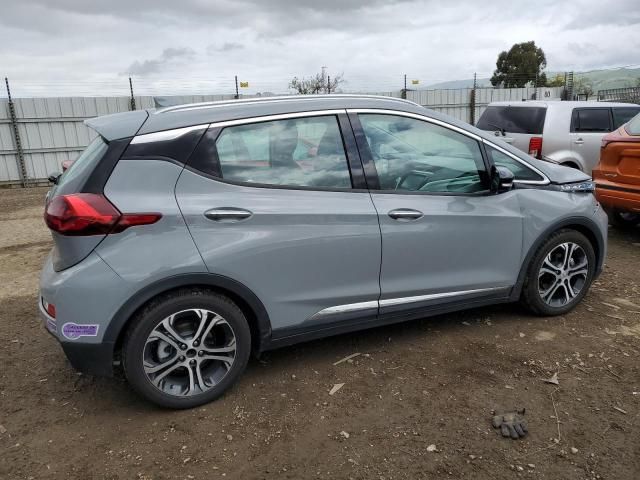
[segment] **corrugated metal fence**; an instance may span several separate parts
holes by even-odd
[[[82,123],[87,118],[130,110],[131,99],[125,96],[119,97],[72,97],[50,98],[23,98],[14,100],[14,105],[28,183],[42,182],[52,173],[60,171],[62,161],[75,159],[92,139],[95,134]],[[440,90],[419,90],[407,92],[407,99],[467,122],[477,119],[490,101],[531,99],[535,93],[541,98],[559,98],[563,88],[541,89],[522,88],[518,89],[475,89],[475,107],[472,107],[472,89]],[[22,180],[20,172],[18,155],[7,100],[3,98],[0,102],[0,184],[20,184]],[[163,101],[173,104],[234,99],[234,95],[162,97]],[[154,96],[134,97],[138,109],[155,107]],[[378,92],[383,95],[400,96],[400,92]]]

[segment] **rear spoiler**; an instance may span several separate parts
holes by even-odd
[[[106,115],[92,118],[84,121],[85,125],[94,130],[108,142],[114,140],[135,136],[147,119],[149,115],[147,110],[137,110],[133,111]]]

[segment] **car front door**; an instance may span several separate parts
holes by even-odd
[[[581,162],[581,167],[583,171],[590,174],[592,169],[597,163],[599,159],[602,137],[611,130],[612,124],[611,109],[607,107],[590,107],[586,108],[574,108],[571,121],[571,148],[574,153],[574,157]]]
[[[516,190],[496,195],[489,192],[488,176],[479,137],[446,123],[416,115],[353,110],[350,114],[375,206],[378,212],[382,238],[382,253],[380,314],[441,306],[450,302],[462,302],[471,305],[478,301],[506,297],[517,278],[521,262],[522,220]]]
[[[274,338],[330,327],[345,321],[376,317],[379,297],[380,235],[377,215],[366,186],[355,146],[345,149],[345,143],[355,145],[345,111],[332,111],[269,117],[211,125],[194,152],[176,187],[176,197],[195,242],[210,272],[239,282],[251,290],[262,302],[270,317]],[[350,137],[343,138],[341,132],[345,127]]]

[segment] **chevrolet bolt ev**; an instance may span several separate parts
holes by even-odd
[[[55,183],[47,197],[45,219],[55,243],[41,274],[39,307],[44,325],[61,345],[74,368],[100,376],[122,371],[135,391],[158,405],[175,408],[192,407],[216,399],[238,380],[251,354],[306,340],[468,308],[519,300],[537,315],[562,315],[576,306],[602,268],[606,250],[607,218],[594,197],[591,179],[582,172],[536,160],[487,133],[404,100],[381,97],[326,95],[198,104],[116,114],[86,121],[98,136]]]

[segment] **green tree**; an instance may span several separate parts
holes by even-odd
[[[565,85],[565,79],[564,75],[560,74],[556,74],[551,80],[548,80],[546,86],[549,87],[561,87]]]
[[[318,73],[313,76],[308,78],[304,77],[301,78],[295,77],[289,82],[289,88],[295,90],[299,94],[310,94],[331,93],[335,93],[340,84],[344,83],[343,75],[341,74],[326,78],[320,73]]]
[[[545,86],[547,83],[546,75],[543,71],[546,67],[546,58],[542,49],[536,46],[534,40],[513,45],[510,50],[501,52],[498,56],[496,64],[496,68],[490,80],[493,86],[497,86],[501,85],[507,88],[520,87],[525,87],[529,82],[537,86]]]
[[[590,81],[583,77],[575,80],[573,89],[575,94],[581,96],[585,96],[585,100],[588,100],[590,96],[593,96],[594,92],[592,84]]]

